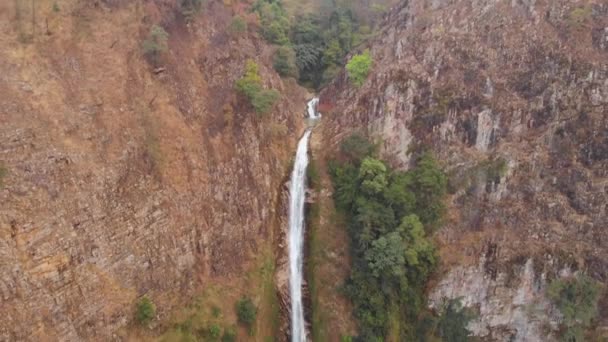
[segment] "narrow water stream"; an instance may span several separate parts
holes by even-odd
[[[303,280],[303,272],[305,215],[304,206],[305,202],[307,174],[306,172],[309,161],[308,156],[308,150],[309,140],[313,127],[309,127],[305,132],[298,144],[293,170],[291,175],[290,186],[289,225],[288,238],[289,236],[289,260],[290,276],[289,280],[291,303],[291,342],[306,342],[306,327],[304,313],[302,290]],[[316,119],[321,116],[317,111],[318,98],[313,98],[308,104],[308,115],[309,119]]]

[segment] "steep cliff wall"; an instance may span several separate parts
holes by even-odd
[[[442,267],[429,291],[433,306],[443,297],[463,297],[465,305],[477,308],[480,315],[471,326],[475,334],[488,340],[519,341],[551,340],[561,317],[545,298],[547,280],[582,269],[600,282],[608,281],[607,189],[608,143],[608,5],[601,1],[521,1],[489,0],[473,1],[405,0],[390,12],[381,31],[374,40],[358,49],[369,49],[374,61],[368,80],[359,88],[352,86],[344,73],[323,91],[320,110],[325,113],[323,128],[326,146],[335,146],[340,139],[356,129],[378,139],[383,156],[396,166],[407,169],[411,155],[427,148],[435,152],[450,176],[449,210],[444,226],[438,234]],[[600,327],[608,325],[608,302],[605,297],[600,304]]]
[[[131,320],[135,299],[145,293],[155,301],[161,318],[204,286],[233,283],[248,270],[254,257],[273,243],[280,188],[288,169],[304,113],[305,94],[294,82],[281,80],[272,69],[272,49],[257,37],[253,25],[247,34],[231,35],[228,28],[234,11],[242,11],[240,5],[229,6],[217,1],[209,1],[191,23],[187,24],[173,1],[37,0],[35,33],[31,25],[32,12],[28,2],[1,1],[0,8],[0,130],[0,165],[5,172],[0,191],[0,340],[100,340],[107,341]],[[281,91],[280,103],[266,117],[258,117],[234,92],[234,81],[242,75],[246,59],[257,60],[265,86]],[[154,69],[143,59],[141,45],[153,23],[163,26],[169,34],[169,49],[161,64],[164,69]],[[233,311],[233,302],[225,301],[225,311]]]

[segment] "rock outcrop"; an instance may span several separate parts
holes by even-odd
[[[407,169],[414,154],[430,148],[441,161],[450,177],[449,209],[444,226],[438,234],[442,266],[430,291],[432,306],[444,297],[464,297],[464,303],[478,309],[481,315],[470,325],[476,336],[498,341],[552,341],[561,317],[545,298],[546,281],[566,271],[583,270],[600,282],[608,282],[608,221],[607,217],[608,189],[608,51],[606,47],[606,31],[608,27],[608,4],[602,1],[529,1],[474,0],[462,1],[404,1],[388,14],[381,32],[359,50],[370,49],[374,64],[367,80],[360,88],[352,86],[344,73],[324,90],[321,98],[326,146],[336,146],[340,139],[356,129],[378,140],[383,156],[395,166]],[[608,301],[605,296],[600,305],[600,326],[608,326]]]
[[[5,170],[0,195],[0,341],[49,341],[110,340],[132,320],[135,300],[145,293],[155,301],[161,319],[205,285],[243,275],[258,249],[274,242],[281,190],[305,112],[305,93],[293,80],[283,81],[272,69],[273,49],[256,36],[253,25],[248,33],[231,34],[228,26],[235,11],[243,9],[211,0],[191,23],[187,23],[176,7],[176,1],[90,1],[61,1],[54,10],[52,1],[38,1],[36,32],[31,29],[31,10],[24,2],[2,1],[0,5],[0,129],[0,166]],[[258,117],[234,92],[234,81],[242,75],[246,59],[258,61],[265,86],[281,91],[280,104],[266,117]],[[156,69],[144,60],[141,45],[153,24],[161,25],[169,33],[168,51],[161,64],[164,69]],[[225,303],[231,311],[234,303]]]

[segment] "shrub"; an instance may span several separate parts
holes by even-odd
[[[296,64],[296,59],[294,50],[291,47],[283,46],[278,48],[274,57],[274,61],[273,65],[275,70],[283,77],[292,77],[297,78],[298,74],[298,70]]]
[[[215,306],[213,306],[212,309],[212,315],[215,319],[216,318],[220,317],[221,313],[221,309],[219,307]]]
[[[7,169],[2,162],[1,164],[0,162],[0,189],[3,187],[4,183],[3,183],[5,178],[8,174],[8,170]]]
[[[232,342],[236,341],[236,335],[237,337],[236,330],[232,327],[225,329],[223,334],[222,337],[222,342]]]
[[[241,35],[247,31],[247,24],[245,20],[240,16],[239,17],[238,15],[233,17],[229,27],[229,31],[232,35],[237,36]]]
[[[58,2],[54,2],[52,6],[52,8],[53,12],[58,13],[60,10],[60,8],[58,4],[56,3]]]
[[[341,142],[340,149],[341,153],[351,161],[358,163],[367,156],[371,155],[374,151],[374,146],[364,137],[358,133],[354,133],[345,139]]]
[[[161,27],[157,25],[153,25],[151,28],[147,38],[143,43],[142,46],[144,54],[155,66],[159,64],[162,54],[168,50],[167,39],[168,41],[168,33]]]
[[[247,60],[246,69],[244,76],[236,82],[236,90],[248,98],[256,113],[261,114],[268,113],[280,95],[274,90],[267,90],[262,88],[262,82],[259,73],[259,67],[253,60]]]
[[[180,0],[179,6],[182,14],[186,20],[186,21],[190,21],[193,20],[194,16],[198,13],[200,12],[203,2],[203,0]]]
[[[471,309],[462,307],[460,298],[456,299],[451,299],[444,302],[440,315],[437,327],[438,335],[446,342],[464,342],[468,341],[468,337],[472,333],[466,328],[469,323],[475,316]]]
[[[365,53],[354,56],[347,64],[346,67],[349,77],[352,81],[354,85],[358,86],[358,87],[362,85],[366,79],[369,73],[372,63],[372,59],[368,49]]]
[[[582,7],[579,7],[572,10],[569,17],[569,21],[571,26],[578,27],[585,23],[590,17],[592,13],[592,10],[590,6],[586,6]]]
[[[566,330],[564,337],[564,341],[582,341],[583,330],[589,326],[598,314],[598,303],[600,296],[600,287],[596,281],[585,275],[581,274],[577,276],[563,279],[557,279],[551,282],[547,292],[548,297],[560,311],[564,318],[563,324]]]
[[[279,93],[274,90],[262,90],[257,94],[255,95],[251,101],[255,111],[259,114],[264,114],[270,111],[275,103],[279,97]]]
[[[208,330],[208,335],[211,339],[215,340],[219,339],[222,333],[222,331],[220,327],[216,324],[214,324],[210,326]]]
[[[252,326],[256,319],[257,313],[257,309],[249,297],[243,297],[236,303],[236,311],[239,322],[249,327]]]
[[[144,296],[137,302],[136,306],[136,310],[135,317],[138,322],[143,325],[147,324],[152,321],[155,317],[156,312],[156,308],[152,301],[146,296]]]

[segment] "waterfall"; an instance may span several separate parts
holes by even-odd
[[[289,284],[290,288],[291,310],[291,338],[292,342],[306,342],[306,333],[302,292],[303,278],[304,232],[305,225],[304,221],[304,208],[305,202],[308,159],[308,142],[313,128],[308,128],[300,140],[298,144],[293,170],[291,175],[290,192],[289,219],[289,257],[290,279]],[[308,117],[315,120],[319,115],[316,110],[319,99],[314,97],[308,104]]]
[[[317,109],[319,101],[319,97],[315,97],[307,103],[308,118],[312,119],[316,119],[321,117],[321,115],[318,111]]]

